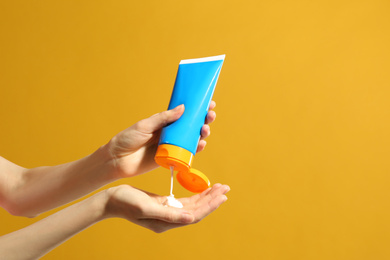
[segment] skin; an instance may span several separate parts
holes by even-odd
[[[106,184],[121,178],[131,177],[148,172],[159,166],[154,162],[154,158],[161,129],[167,124],[176,121],[184,112],[184,106],[180,106],[172,110],[162,112],[140,121],[116,135],[109,142],[90,155],[77,161],[55,166],[26,169],[11,162],[0,156],[0,205],[13,215],[32,217],[81,197]],[[158,233],[171,229],[197,223],[218,208],[221,204],[227,200],[226,194],[230,189],[227,185],[215,184],[212,188],[188,198],[179,199],[184,207],[180,209],[166,206],[166,197],[161,196],[137,189],[128,185],[121,185],[104,190],[91,196],[25,228],[0,237],[0,255],[5,256],[9,259],[35,259],[42,256],[77,233],[98,222],[108,218],[122,218]],[[201,138],[197,151],[202,151],[206,144],[205,140],[210,134],[209,124],[215,120],[216,115],[213,110],[216,103],[212,102],[203,127],[201,131]]]
[[[0,156],[0,205],[13,215],[33,217],[44,212],[77,199],[107,184],[119,179],[131,177],[148,172],[158,167],[154,160],[161,128],[167,124],[176,121],[184,112],[184,106],[179,106],[172,110],[162,112],[140,121],[114,136],[109,143],[101,147],[92,154],[76,161],[60,165],[47,167],[39,167],[31,169],[26,169],[4,159]],[[201,139],[197,150],[202,151],[206,144],[205,140],[210,134],[209,124],[215,120],[215,112],[211,110],[216,106],[212,101],[205,123],[201,131]]]

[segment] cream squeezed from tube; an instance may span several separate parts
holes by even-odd
[[[170,194],[171,195],[167,196],[167,204],[170,206],[178,208],[183,208],[183,206],[181,202],[174,198],[173,191],[173,185],[174,167],[172,166],[170,167],[171,173],[171,179]]]

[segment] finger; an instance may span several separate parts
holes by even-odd
[[[201,193],[195,195],[190,198],[186,198],[180,199],[188,210],[192,211],[195,218],[194,223],[196,223],[200,221],[215,210],[222,204],[227,201],[227,197],[225,194],[230,190],[229,186],[217,183],[211,188],[209,188]],[[189,199],[189,201],[186,200]]]
[[[199,199],[196,201],[191,202],[196,205],[197,205],[195,211],[194,209],[195,222],[198,222],[215,210],[224,202],[228,199],[225,195],[228,190],[228,185],[216,184],[213,187],[208,190],[205,191],[197,197]]]
[[[223,185],[223,194],[225,194],[229,192],[230,191],[230,187],[227,185]]]
[[[197,150],[196,153],[200,152],[204,150],[207,143],[205,140],[200,140],[198,144]]]
[[[184,111],[184,105],[182,104],[173,109],[161,112],[150,117],[142,120],[137,123],[136,125],[136,129],[141,132],[150,134],[162,128],[168,124],[175,121],[180,118]]]
[[[208,211],[207,215],[209,214],[218,208],[222,203],[226,202],[228,198],[227,197],[226,195],[220,195],[209,202],[209,213]]]
[[[190,197],[185,197],[177,199],[184,205],[184,209],[191,211],[192,210],[195,208],[196,208],[196,206],[201,197],[202,197],[206,195],[210,192],[211,188],[211,186],[201,193],[196,194]]]
[[[195,218],[195,222],[199,222],[200,221],[207,216],[217,209],[220,205],[224,203],[227,199],[226,195],[220,194],[219,195],[214,197],[210,199],[210,197],[208,196],[204,198],[198,208],[194,213]]]
[[[210,103],[209,110],[213,110],[216,106],[216,102],[212,100]]]
[[[226,185],[223,185],[219,183],[215,184],[214,184],[212,188],[208,191],[206,190],[203,194],[202,192],[201,196],[199,200],[199,203],[204,204],[209,204],[213,202],[213,200],[217,199],[222,196],[225,200],[226,199],[228,198],[224,195],[230,190],[230,187]]]
[[[230,187],[227,185],[223,185],[219,183],[215,184],[214,184],[211,190],[208,194],[211,198],[214,198],[220,195],[224,195],[228,192],[230,191]]]
[[[206,138],[210,135],[211,132],[210,127],[209,125],[203,125],[201,129],[201,138],[202,140]]]
[[[205,196],[210,192],[212,188],[210,187],[208,188],[201,193],[196,194],[192,196],[189,198],[183,198],[179,200],[183,200],[183,205],[188,203],[186,203],[187,200],[189,205],[190,204],[195,205],[201,198]]]
[[[215,121],[216,117],[216,115],[215,111],[209,111],[206,116],[205,123],[206,124],[210,124]]]

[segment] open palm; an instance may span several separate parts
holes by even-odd
[[[122,185],[108,189],[110,199],[107,208],[107,213],[110,217],[114,216],[124,218],[136,224],[144,227],[158,233],[166,231],[170,229],[180,227],[191,224],[197,223],[218,208],[221,204],[227,200],[226,194],[230,189],[227,185],[215,184],[214,186],[199,194],[186,198],[180,198],[179,201],[185,206],[181,209],[167,206],[167,197],[161,196],[137,189],[127,185]]]

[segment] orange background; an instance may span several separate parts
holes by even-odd
[[[24,167],[58,164],[78,159],[92,152],[118,132],[139,120],[167,108],[179,60],[223,54],[227,54],[214,97],[217,115],[206,150],[195,157],[194,166],[204,172],[212,181],[230,184],[231,190],[227,203],[199,224],[161,234],[156,234],[120,219],[107,220],[87,229],[48,254],[43,259],[237,259],[390,259],[390,135],[390,1],[172,1],[161,1],[2,1],[0,7],[0,152],[2,156]],[[158,194],[169,194],[169,172],[162,168],[147,174],[111,184],[127,183]],[[48,212],[34,219],[15,217],[0,209],[0,235],[22,228],[56,211]],[[175,193],[177,197],[190,195],[175,182]]]

